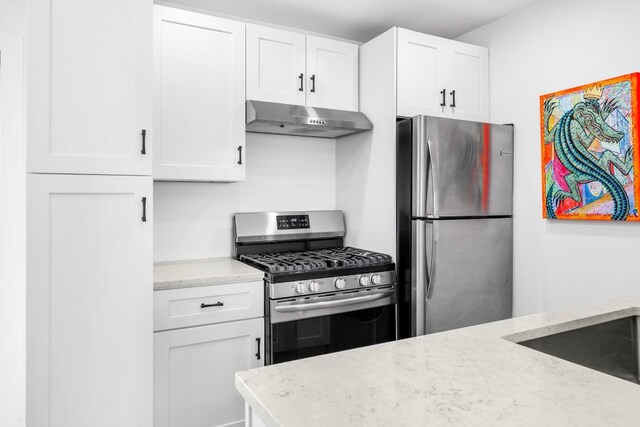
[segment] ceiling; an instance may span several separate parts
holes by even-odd
[[[304,0],[169,0],[170,2],[252,21],[258,21],[356,41],[365,42],[394,26],[398,26],[421,32],[448,38],[454,38],[499,18],[536,0],[318,0],[314,1]]]

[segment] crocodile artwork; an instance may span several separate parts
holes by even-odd
[[[542,120],[543,144],[552,146],[552,155],[543,176],[547,176],[547,183],[542,182],[545,190],[543,202],[545,218],[558,219],[559,206],[567,199],[578,209],[585,205],[585,188],[599,188],[601,200],[608,202],[609,209],[604,216],[602,211],[599,217],[593,219],[606,219],[624,221],[637,216],[634,200],[630,200],[625,185],[633,181],[634,152],[633,145],[622,144],[625,133],[610,124],[616,120],[607,120],[620,107],[616,97],[603,98],[603,86],[593,85],[583,89],[580,99],[573,95],[573,105],[560,112],[558,97],[547,97],[542,104]],[[575,219],[589,218],[588,214]],[[571,209],[562,213],[571,215]],[[598,150],[589,149],[597,144]],[[552,115],[556,121],[551,125]]]

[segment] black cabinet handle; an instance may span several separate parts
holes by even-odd
[[[141,154],[146,155],[146,129],[142,129],[141,133],[142,139],[142,143]]]
[[[315,74],[311,76],[312,87],[310,91],[311,92],[315,92]]]
[[[239,158],[237,164],[242,165],[242,146],[238,146],[238,149],[237,147]]]
[[[455,94],[455,90],[452,90],[450,93],[451,96],[452,94],[452,104],[450,104],[450,107],[454,108],[456,107]]]
[[[142,197],[141,201],[142,203],[142,209],[143,209],[141,218],[142,222],[146,222],[147,221],[146,216],[146,203],[147,199],[146,197]]]
[[[257,360],[261,360],[260,349],[261,338],[257,337],[259,338],[256,338],[257,344],[257,352],[255,356],[256,356]]]
[[[224,303],[219,301],[213,304],[208,304],[202,303],[200,307],[203,309],[204,308],[212,307],[216,307],[223,306],[224,304]]]
[[[303,73],[300,73],[299,77],[300,81],[300,84],[299,91],[303,91],[304,90],[303,87]]]
[[[442,96],[442,101],[440,105],[441,107],[445,107],[446,105],[446,89],[442,89],[440,92],[440,93]]]

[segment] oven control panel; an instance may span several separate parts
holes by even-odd
[[[315,294],[331,293],[331,294],[354,291],[382,286],[395,285],[396,281],[395,270],[382,271],[335,277],[318,278],[310,280],[301,280],[288,282],[274,283],[268,283],[269,299],[292,298],[290,297],[309,296]]]
[[[306,229],[310,228],[309,221],[309,215],[276,215],[277,227],[278,230],[299,229]]]

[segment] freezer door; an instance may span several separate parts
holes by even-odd
[[[417,116],[412,119],[412,216],[419,218],[434,218],[484,216],[508,216],[512,214],[513,168],[513,125],[498,125],[424,116]]]
[[[512,317],[512,218],[495,218],[489,219],[441,220],[413,220],[412,287],[413,317],[412,322],[415,335],[419,335],[449,330],[508,318]]]

